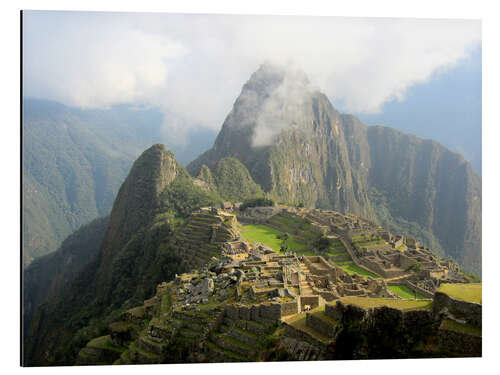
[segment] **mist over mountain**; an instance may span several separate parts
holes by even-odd
[[[473,49],[470,55],[454,68],[435,74],[429,82],[417,84],[407,90],[404,100],[394,100],[384,103],[379,113],[360,113],[356,115],[367,125],[386,125],[408,133],[414,134],[420,137],[436,140],[450,149],[461,154],[469,161],[476,172],[481,174],[482,168],[482,144],[481,133],[482,113],[481,109],[482,101],[482,49],[478,47]]]
[[[305,76],[287,68],[266,63],[257,70],[243,87],[212,148],[188,165],[188,169],[193,176],[198,174],[204,164],[212,170],[219,160],[226,157],[234,157],[245,165],[254,179],[268,195],[280,201],[353,213],[377,221],[397,232],[410,233],[442,255],[452,257],[467,269],[481,273],[481,179],[462,156],[431,140],[424,140],[387,127],[363,125],[355,116],[341,114],[333,108],[327,97],[318,90],[309,86]]]
[[[146,148],[158,141],[168,144],[176,153],[181,163],[187,163],[209,146],[216,134],[203,128],[194,133],[187,133],[183,141],[165,132],[165,121],[182,121],[173,117],[167,117],[155,108],[140,108],[128,105],[118,105],[105,109],[80,109],[66,106],[56,102],[34,99],[25,99],[23,103],[23,251],[25,265],[40,256],[56,250],[65,237],[94,218],[108,215],[119,187],[125,178],[134,159]]]

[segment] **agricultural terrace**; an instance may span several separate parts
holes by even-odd
[[[396,294],[400,297],[404,299],[415,299],[415,295],[416,299],[425,299],[429,298],[417,292],[416,295],[414,292],[414,291],[407,286],[403,284],[399,285],[388,285],[388,289],[392,292]]]
[[[442,284],[436,291],[441,292],[453,298],[468,302],[482,303],[482,283],[476,283],[472,284]]]
[[[379,307],[386,306],[386,307],[398,309],[402,311],[406,311],[420,309],[430,309],[432,305],[432,300],[414,300],[396,299],[374,298],[349,296],[340,298],[340,301],[345,304],[350,304],[366,309]]]
[[[380,276],[373,273],[365,269],[358,266],[354,263],[352,261],[349,261],[345,262],[335,262],[336,265],[341,268],[349,274],[351,275],[356,274],[358,274],[365,277],[380,278]]]

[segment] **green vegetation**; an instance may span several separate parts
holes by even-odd
[[[481,328],[472,325],[467,323],[459,323],[453,320],[449,319],[446,319],[441,322],[440,328],[442,329],[459,332],[475,336],[482,336],[482,332]]]
[[[55,364],[71,364],[79,350],[90,339],[104,334],[108,324],[117,319],[122,311],[138,305],[155,293],[156,284],[174,279],[175,275],[187,271],[185,259],[179,254],[172,231],[182,229],[186,224],[182,218],[195,209],[213,202],[213,197],[196,186],[184,169],[163,146],[153,146],[138,159],[115,203],[118,208],[109,219],[108,236],[100,251],[107,256],[96,256],[83,269],[64,284],[64,294],[72,296],[71,303],[59,296],[51,299],[40,308],[32,318],[35,322],[43,317],[43,325],[25,341],[26,358],[30,364],[50,363]],[[162,182],[172,178],[173,171],[177,171],[177,175],[170,184],[163,187]],[[41,356],[46,349],[53,354],[50,358]],[[62,339],[57,341],[50,340],[56,332]],[[163,192],[157,191],[157,187],[163,188]]]
[[[247,208],[250,207],[263,207],[274,206],[274,201],[270,199],[264,198],[250,198],[252,199],[248,199],[244,200],[240,207],[240,210],[243,211]]]
[[[239,202],[249,198],[262,197],[264,194],[260,186],[255,183],[247,169],[240,161],[234,158],[222,158],[217,165],[214,174],[214,178],[219,195],[224,199],[235,202]]]
[[[118,352],[120,352],[120,353],[125,350],[125,348],[120,346],[117,346],[113,344],[112,343],[109,335],[105,335],[94,339],[90,341],[87,345],[89,347],[93,347],[102,349],[106,349]]]
[[[477,275],[473,273],[469,273],[464,271],[461,268],[460,272],[467,278],[470,283],[480,283],[481,281],[481,279]]]
[[[422,264],[420,262],[416,262],[414,263],[408,267],[407,268],[405,271],[410,272],[408,271],[419,272],[422,268]]]
[[[173,214],[174,217],[186,217],[194,210],[204,206],[216,205],[220,203],[220,199],[212,193],[204,191],[193,183],[192,180],[183,168],[175,179],[162,194],[161,199],[162,200],[161,207],[163,211],[167,211]]]
[[[67,285],[65,281],[71,279],[73,275],[77,274],[95,257],[98,252],[108,226],[109,217],[96,219],[82,227],[64,240],[59,249],[55,252],[41,257],[37,259],[24,269],[23,276],[24,287],[23,302],[25,307],[23,316],[24,328],[27,332],[30,329],[34,313],[36,308],[47,299],[60,297]]]
[[[216,183],[212,173],[211,174],[211,170],[205,165],[203,165],[200,170],[200,172],[197,178],[205,182],[211,187],[217,188],[216,187]]]
[[[282,242],[278,237],[282,235],[283,233],[277,230],[266,225],[258,225],[250,224],[248,225],[244,225],[241,231],[241,235],[245,238],[250,242],[258,242],[270,247],[277,252],[280,250]],[[304,248],[304,245],[296,241],[291,234],[290,237],[287,241],[288,249],[292,251],[299,251]]]
[[[332,326],[338,326],[340,323],[334,319],[329,316],[328,317],[325,313],[325,307],[324,305],[310,311],[309,313],[322,320]]]
[[[141,151],[158,142],[166,142],[181,163],[187,162],[210,146],[214,137],[214,133],[199,130],[195,137],[189,134],[186,147],[173,144],[171,136],[163,131],[163,115],[159,110],[151,108],[139,108],[126,105],[119,105],[104,109],[84,109],[69,107],[52,101],[24,98],[23,103],[23,156],[22,172],[23,176],[23,261],[24,265],[43,255],[56,250],[67,236],[95,218],[108,215],[112,207],[114,199],[132,164]]]
[[[350,296],[348,297],[342,297],[340,300],[345,304],[350,304],[358,306],[366,309],[384,306],[397,309],[404,311],[419,309],[430,309],[432,305],[432,300],[416,300],[394,299],[375,298],[359,297]]]
[[[324,335],[310,327],[306,326],[306,316],[305,312],[300,314],[297,314],[290,319],[286,319],[286,323],[298,330],[302,331],[308,334],[312,337],[324,343],[328,343],[332,341],[332,339]]]
[[[278,234],[277,238],[282,240],[280,247],[280,252],[285,253],[288,251],[288,246],[287,241],[289,238],[289,237],[288,233],[283,233],[285,234],[279,235]]]
[[[404,299],[415,299],[426,299],[429,298],[417,292],[416,294],[412,289],[411,289],[407,286],[403,284],[399,285],[389,285],[388,288],[391,291],[396,294],[400,297]]]
[[[381,277],[373,273],[358,266],[351,261],[348,262],[342,262],[336,263],[337,265],[348,273],[352,275],[353,274],[358,274],[365,277],[379,278]]]
[[[322,236],[317,240],[316,245],[319,251],[323,252],[327,250],[331,246],[331,242],[329,238],[325,236]]]
[[[478,283],[474,284],[443,284],[436,290],[448,295],[453,298],[468,302],[482,303],[482,283]]]

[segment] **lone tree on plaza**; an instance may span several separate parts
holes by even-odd
[[[282,240],[280,248],[280,252],[287,252],[288,250],[288,246],[287,242],[288,236]]]

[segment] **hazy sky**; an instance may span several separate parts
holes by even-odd
[[[134,13],[54,12],[28,11],[23,14],[24,96],[57,100],[66,104],[84,107],[105,107],[118,103],[133,103],[156,106],[184,118],[181,126],[175,122],[164,124],[179,133],[192,126],[202,126],[218,130],[246,80],[263,61],[291,62],[305,71],[312,83],[327,95],[337,108],[343,112],[371,115],[381,113],[385,103],[402,102],[411,87],[428,83],[438,76],[455,69],[477,49],[481,42],[481,26],[480,21],[312,17],[187,15],[159,13]]]

